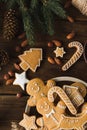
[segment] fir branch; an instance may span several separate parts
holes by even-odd
[[[25,0],[20,0],[20,8],[22,15],[23,22],[24,26],[24,28],[26,32],[27,39],[30,45],[34,45],[34,37],[33,26],[30,14],[29,13],[29,9],[28,11],[27,7],[25,7],[26,2],[25,4],[24,1]]]
[[[67,18],[66,12],[62,7],[62,6],[59,0],[54,0],[56,1],[52,0],[50,0],[48,1],[46,7],[47,5],[49,9],[58,16],[64,19]]]
[[[38,0],[31,0],[31,8],[33,9],[37,7],[39,2]]]
[[[46,28],[47,31],[49,35],[53,35],[54,33],[53,25],[52,20],[53,22],[53,17],[52,12],[46,7],[48,6],[43,6],[42,10],[43,14],[44,21]]]

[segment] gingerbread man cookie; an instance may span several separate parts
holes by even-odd
[[[44,98],[39,99],[36,106],[37,110],[42,116],[43,117],[38,118],[37,121],[36,121],[39,126],[45,126],[49,129],[47,130],[52,130],[57,129],[55,128],[59,125],[60,117],[62,114],[65,114],[66,105],[61,101],[58,102],[57,106],[53,106],[55,105],[51,102],[50,103],[47,97],[42,97]]]
[[[50,80],[49,79],[46,86],[43,81],[41,79],[37,78],[36,78],[34,79],[33,79],[30,81],[29,82],[27,85],[26,89],[27,93],[31,96],[30,97],[28,101],[28,105],[31,106],[35,106],[38,100],[42,97],[48,96],[47,95],[48,91],[51,87],[55,86],[56,83],[54,82],[56,81]]]

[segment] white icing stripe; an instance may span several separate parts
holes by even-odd
[[[70,48],[75,47],[77,49],[75,53],[73,55],[67,62],[64,66],[63,64],[62,70],[65,71],[71,67],[81,56],[83,53],[83,49],[84,51],[82,44],[80,42],[76,41],[69,43],[68,46]]]

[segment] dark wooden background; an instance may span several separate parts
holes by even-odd
[[[33,72],[29,70],[27,73],[27,78],[30,79],[37,77],[39,77],[43,79],[44,81],[49,79],[52,78],[60,76],[71,76],[76,77],[85,81],[87,81],[87,65],[84,60],[83,56],[68,70],[65,72],[63,72],[59,66],[55,64],[55,65],[50,64],[47,60],[48,55],[49,56],[53,56],[54,55],[53,50],[53,48],[49,48],[47,47],[47,43],[53,39],[62,41],[62,45],[65,49],[66,53],[67,52],[62,61],[64,63],[71,57],[75,50],[72,48],[73,49],[69,49],[67,46],[69,42],[74,41],[76,40],[80,42],[84,45],[84,44],[87,39],[87,17],[83,16],[78,10],[71,6],[68,10],[68,12],[75,20],[75,22],[73,23],[68,22],[70,21],[62,20],[58,20],[58,18],[55,22],[55,29],[56,31],[54,36],[50,37],[46,35],[40,34],[42,33],[37,32],[36,43],[37,44],[33,47],[39,47],[43,49],[43,60],[40,67],[39,66],[37,70],[34,74]],[[10,42],[4,41],[1,36],[0,38],[0,47],[3,48],[3,47],[7,50],[10,55],[10,60],[8,65],[4,66],[0,72],[0,130],[11,130],[11,123],[12,121],[19,122],[22,118],[23,113],[25,108],[27,99],[28,97],[26,94],[22,97],[21,98],[17,98],[16,95],[18,92],[22,92],[21,88],[18,86],[14,86],[12,85],[6,86],[2,76],[10,70],[14,70],[13,63],[18,60],[17,56],[21,53],[15,53],[15,47],[21,43],[21,40],[16,39]],[[66,37],[66,35],[72,31],[73,29],[76,33],[75,37],[71,40],[67,40]],[[16,72],[21,73],[20,71],[16,71]],[[26,49],[28,48],[24,48],[24,50]],[[21,54],[23,51],[22,49],[22,51]]]

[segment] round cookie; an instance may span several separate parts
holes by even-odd
[[[85,97],[87,92],[85,85],[79,82],[76,82],[70,85],[76,87],[80,90],[79,91],[83,97]]]

